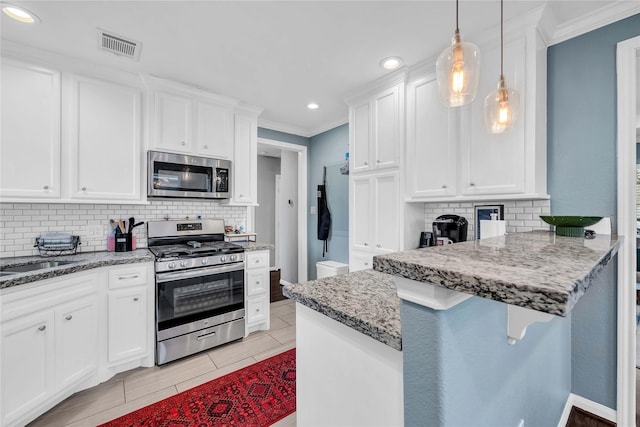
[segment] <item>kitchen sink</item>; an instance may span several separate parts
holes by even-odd
[[[0,276],[5,276],[11,274],[21,273],[33,271],[77,263],[79,261],[49,261],[45,262],[34,263],[23,265],[11,267],[0,267]]]

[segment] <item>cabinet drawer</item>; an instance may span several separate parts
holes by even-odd
[[[252,298],[247,301],[247,325],[249,326],[265,322],[267,319],[268,312],[267,314],[268,306],[267,298],[265,295],[264,297]]]
[[[257,295],[261,294],[266,293],[270,282],[269,278],[269,274],[268,270],[264,269],[256,269],[247,271],[247,281],[246,285],[247,289],[247,296],[251,297]]]
[[[260,252],[252,253],[248,253],[246,257],[246,269],[265,268],[269,268],[269,253],[265,251],[264,252]]]
[[[116,289],[131,286],[147,284],[147,265],[137,265],[132,267],[118,268],[114,268],[110,270],[108,275],[109,279],[109,289]]]
[[[353,252],[351,256],[349,270],[351,272],[369,269],[372,269],[373,265],[373,254],[361,253],[357,253]]]

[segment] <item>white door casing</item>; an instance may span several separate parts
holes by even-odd
[[[617,78],[617,179],[618,183],[617,196],[617,215],[618,235],[624,236],[618,255],[617,322],[617,426],[635,425],[636,400],[635,379],[635,350],[636,346],[635,327],[635,287],[636,253],[635,249],[636,221],[635,165],[636,153],[636,99],[637,89],[636,72],[637,58],[640,54],[640,36],[618,43],[616,60]]]

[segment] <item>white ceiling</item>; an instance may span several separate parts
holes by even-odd
[[[379,61],[386,56],[401,56],[409,66],[435,55],[448,44],[455,26],[455,5],[453,1],[259,1],[14,1],[36,13],[43,22],[30,26],[13,21],[2,15],[1,38],[112,67],[149,74],[190,84],[264,108],[260,124],[306,136],[313,135],[347,121],[347,108],[343,99],[358,88],[388,73],[379,67]],[[499,1],[465,0],[460,3],[460,26],[463,36],[494,28],[499,24]],[[139,63],[97,50],[96,27],[143,43]],[[559,25],[614,3],[610,1],[568,1],[552,0],[550,4]],[[546,3],[542,1],[508,0],[505,4],[505,20]],[[307,110],[306,105],[312,101],[321,105],[316,111]]]

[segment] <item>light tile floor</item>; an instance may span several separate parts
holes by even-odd
[[[90,389],[75,394],[64,401],[31,423],[28,427],[56,427],[60,426],[85,427],[93,427],[168,397],[295,347],[295,304],[290,299],[271,303],[271,327],[269,331],[254,332],[243,340],[227,344],[207,352],[200,353],[159,367],[140,368],[116,375],[108,381]],[[279,427],[296,427],[295,413],[273,425]]]

